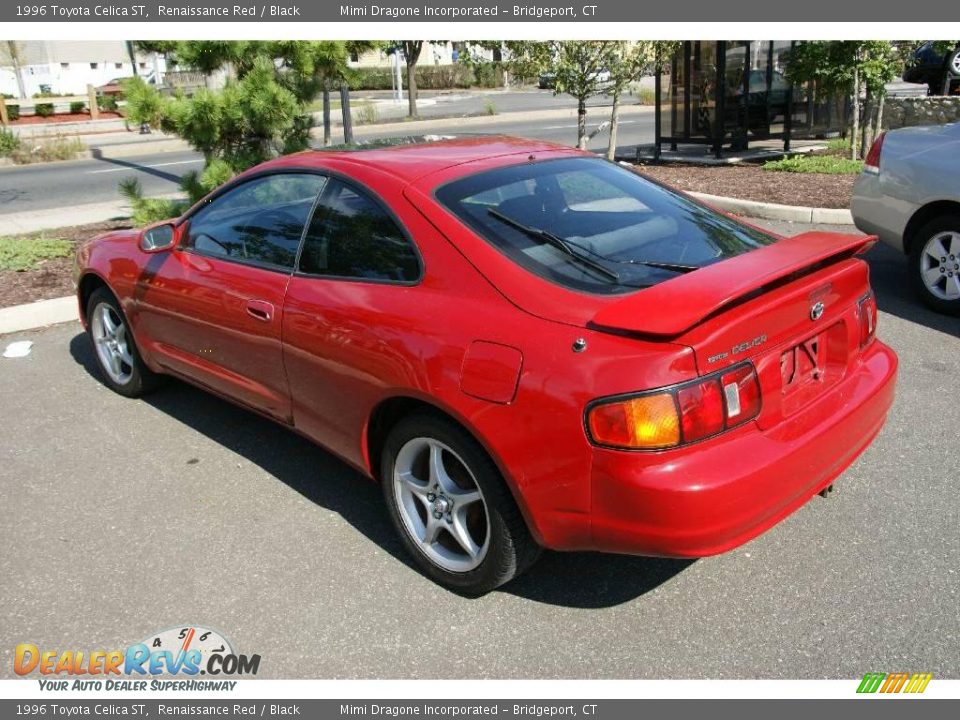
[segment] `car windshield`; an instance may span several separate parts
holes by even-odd
[[[600,294],[624,293],[648,286],[775,242],[775,238],[731,219],[652,182],[623,167],[598,158],[583,157],[520,164],[472,175],[445,185],[436,192],[437,198],[476,232],[518,264],[541,277],[571,289]]]

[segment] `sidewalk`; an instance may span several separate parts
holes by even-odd
[[[123,219],[130,216],[131,209],[128,203],[123,199],[112,201],[73,206],[68,208],[48,209],[5,214],[0,214],[0,221],[6,234],[19,234],[37,232],[44,230],[54,230],[58,228],[97,223],[115,219]],[[180,197],[180,194],[166,194],[155,197],[170,198]]]

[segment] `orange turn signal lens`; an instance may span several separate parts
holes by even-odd
[[[673,447],[680,443],[680,424],[675,400],[671,393],[664,392],[599,404],[593,407],[588,413],[588,426],[593,442],[606,446],[635,449],[657,449]]]

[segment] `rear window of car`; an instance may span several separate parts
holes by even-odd
[[[623,167],[602,159],[583,157],[521,164],[475,174],[440,187],[436,198],[476,232],[518,264],[541,277],[571,289],[600,294],[623,293],[646,287],[774,242],[776,238],[731,219],[648,180]]]

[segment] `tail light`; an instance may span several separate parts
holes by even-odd
[[[752,420],[760,413],[761,395],[756,371],[752,364],[745,363],[728,370],[670,388],[629,396],[594,401],[587,409],[586,424],[591,441],[605,447],[636,450],[656,450],[676,447],[708,438]]]
[[[864,161],[864,170],[875,173],[879,173],[880,169],[881,154],[882,148],[886,134],[886,131],[879,134],[873,143]]]
[[[874,292],[870,291],[858,301],[858,313],[860,341],[860,347],[863,348],[875,337],[877,320],[877,307]]]

